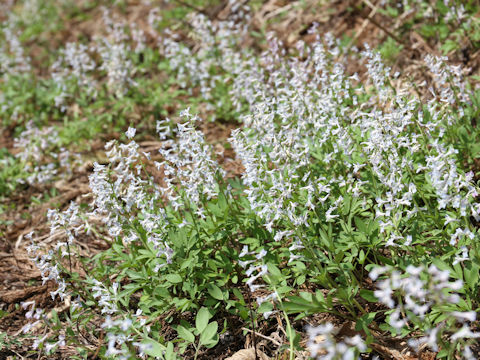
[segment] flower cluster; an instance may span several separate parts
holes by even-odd
[[[57,61],[52,65],[51,74],[53,80],[60,92],[55,98],[55,106],[60,107],[63,112],[65,108],[66,99],[73,94],[69,88],[69,84],[73,82],[76,88],[84,90],[90,96],[95,97],[96,89],[96,81],[91,73],[96,69],[96,64],[90,54],[87,46],[75,43],[67,43],[64,49],[60,51]]]
[[[436,88],[430,87],[430,91],[434,97],[438,100],[440,104],[448,104],[458,106],[460,106],[459,111],[462,115],[463,113],[462,105],[470,103],[463,73],[464,69],[460,66],[448,65],[448,57],[438,57],[430,55],[425,56],[425,63],[432,74],[435,87]]]
[[[36,302],[33,300],[31,301],[22,302],[21,305],[24,310],[29,309],[25,315],[25,318],[29,320],[34,320],[33,322],[29,322],[22,328],[22,332],[27,334],[30,330],[36,326],[41,323],[41,320],[44,315],[44,310],[40,308],[36,307]]]
[[[42,325],[44,321],[47,321],[47,317],[43,309],[36,307],[36,302],[34,300],[30,301],[22,302],[21,305],[24,310],[28,310],[25,315],[25,318],[30,321],[22,327],[22,332],[25,334],[31,331],[37,327]],[[50,335],[46,334],[44,336],[36,338],[33,343],[32,346],[33,349],[38,349],[42,343],[47,354],[51,353],[55,349],[60,346],[66,346],[65,336],[64,334],[60,334],[56,337],[55,341],[47,341],[49,336]]]
[[[80,93],[94,100],[100,90],[99,72],[105,72],[109,90],[118,96],[123,96],[130,86],[135,86],[133,65],[130,56],[133,51],[137,53],[145,51],[145,34],[136,24],[132,24],[129,29],[123,22],[114,22],[108,9],[104,8],[103,19],[106,33],[110,35],[96,38],[94,42],[88,46],[78,43],[66,43],[64,49],[60,50],[58,57],[51,68],[51,77],[56,87],[55,105],[64,111],[69,103],[68,99],[72,99]],[[132,40],[136,45],[133,50],[131,44]],[[97,63],[96,58],[99,58]]]
[[[41,253],[41,247],[33,241],[33,231],[25,236],[31,242],[29,246],[27,246],[27,251],[30,258],[35,265],[41,272],[42,282],[44,284],[51,280],[55,281],[59,287],[54,291],[50,293],[53,300],[58,295],[63,300],[68,294],[67,283],[61,274],[61,270],[57,262],[57,257],[55,254],[54,250],[50,250],[46,253]]]
[[[260,251],[257,255],[255,252],[250,252],[246,244],[239,255],[239,259],[249,255],[255,255],[254,259],[247,260],[243,260],[239,261],[239,265],[243,268],[246,268],[247,265],[249,265],[247,271],[246,269],[246,274],[248,277],[246,284],[248,285],[250,290],[252,293],[261,288],[265,287],[265,285],[259,284],[255,284],[256,280],[265,276],[268,272],[267,265],[263,264],[258,265],[258,262],[262,260],[265,255],[267,254],[265,250]]]
[[[223,177],[224,171],[212,156],[213,151],[210,145],[206,143],[204,136],[201,132],[195,129],[195,125],[201,121],[199,117],[190,114],[189,109],[185,109],[181,114],[186,121],[178,124],[175,133],[176,140],[170,139],[166,139],[170,132],[164,122],[159,122],[156,126],[162,141],[162,147],[159,152],[165,160],[161,162],[155,162],[156,167],[164,172],[166,186],[162,187],[162,193],[166,194],[172,206],[177,209],[181,205],[181,199],[177,196],[180,189],[185,195],[191,205],[201,206],[201,198],[204,196],[208,199],[218,195],[218,190],[217,176]],[[202,216],[202,211],[199,207],[199,216]],[[179,181],[178,188],[173,183]]]
[[[31,185],[47,183],[59,175],[67,177],[71,175],[73,167],[80,161],[80,154],[72,154],[66,149],[60,146],[60,138],[57,130],[53,127],[45,127],[39,128],[31,121],[27,123],[26,128],[14,142],[14,147],[19,150],[15,156],[24,163],[24,170],[28,175],[25,180],[21,179],[18,181],[27,183]]]
[[[0,74],[15,75],[27,72],[31,70],[30,59],[29,57],[25,55],[22,45],[19,40],[19,34],[14,29],[12,25],[7,22],[5,26],[1,29],[3,34],[4,40],[0,45]]]
[[[111,289],[106,287],[103,283],[95,279],[92,279],[93,287],[92,285],[91,289],[93,293],[93,298],[98,299],[98,304],[101,308],[101,313],[110,315],[118,313],[117,301],[119,284],[118,282],[113,283]]]
[[[99,68],[107,73],[108,80],[107,84],[112,91],[119,96],[123,95],[125,93],[129,86],[135,85],[131,75],[132,66],[127,54],[129,50],[124,42],[123,42],[104,39],[98,46],[98,51],[102,59],[102,63]]]
[[[359,359],[359,353],[367,351],[367,347],[360,335],[356,335],[353,337],[346,337],[343,341],[337,342],[334,337],[335,333],[335,329],[334,324],[329,323],[328,323],[314,327],[309,325],[306,330],[308,337],[307,344],[307,348],[310,352],[310,356],[316,359],[323,360],[348,360]]]
[[[237,70],[243,70],[239,63],[244,60],[239,54],[239,50],[242,38],[246,35],[250,17],[248,7],[233,3],[231,16],[224,21],[212,22],[205,16],[201,14],[194,14],[188,20],[193,29],[192,36],[196,44],[195,50],[190,48],[179,41],[177,34],[166,31],[160,41],[161,52],[169,62],[170,67],[176,74],[177,80],[180,86],[190,91],[195,87],[199,88],[201,96],[205,100],[207,109],[213,110],[225,104],[220,103],[212,104],[214,90],[219,84],[223,85],[235,77]]]
[[[146,349],[151,349],[151,345],[147,343],[136,341],[136,336],[132,335],[132,328],[135,327],[140,328],[148,334],[150,331],[150,326],[146,324],[146,319],[142,317],[142,312],[139,308],[136,313],[131,315],[132,316],[121,319],[114,319],[108,314],[104,322],[101,327],[107,331],[107,344],[106,356],[114,356],[119,359],[130,359],[132,355],[127,345],[128,344],[132,344],[137,351],[139,356],[144,357]]]
[[[95,163],[93,173],[89,178],[93,196],[94,196],[92,216],[99,216],[108,228],[108,233],[113,237],[118,237],[123,234],[123,242],[127,244],[140,239],[138,229],[131,225],[135,215],[141,218],[138,225],[145,231],[147,241],[153,245],[159,256],[165,256],[168,262],[173,253],[164,239],[169,223],[164,210],[153,211],[161,200],[161,194],[159,186],[153,183],[151,178],[145,179],[141,177],[142,171],[138,149],[138,144],[133,140],[126,144],[117,145],[115,141],[106,144],[107,155],[110,162],[110,167]],[[127,137],[133,137],[131,128],[127,133]],[[124,228],[128,230],[124,233]]]
[[[448,308],[453,304],[458,304],[461,300],[460,292],[464,283],[460,280],[450,281],[450,272],[446,270],[441,270],[434,265],[428,267],[408,265],[404,273],[387,267],[374,268],[370,273],[371,280],[376,280],[381,275],[387,274],[387,277],[376,282],[378,289],[373,292],[381,303],[391,309],[388,322],[392,328],[399,332],[411,324],[416,325],[420,322],[426,330],[426,335],[419,338],[409,340],[409,345],[418,351],[420,345],[428,345],[433,351],[437,352],[441,346],[444,337],[448,336],[450,341],[462,344],[467,352],[470,348],[468,340],[480,337],[480,333],[472,332],[469,324],[476,320],[476,312],[472,310],[449,312],[449,319],[439,322],[435,321],[435,311],[448,312]]]
[[[85,224],[79,213],[79,205],[74,202],[71,202],[68,208],[61,212],[56,209],[48,209],[47,218],[50,223],[50,234],[53,235],[64,232],[66,237],[66,242],[57,242],[55,246],[55,251],[60,251],[61,257],[67,255],[71,256],[69,248],[74,242],[77,235],[85,230]]]

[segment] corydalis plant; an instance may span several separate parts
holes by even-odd
[[[120,22],[114,22],[110,16],[108,9],[104,8],[103,16],[103,20],[106,26],[106,30],[110,36],[97,39],[96,49],[102,60],[99,69],[105,71],[107,75],[107,84],[110,90],[120,97],[125,94],[129,87],[136,86],[133,76],[135,68],[130,59],[129,54],[133,51],[129,40],[131,38],[127,32],[126,25]],[[133,28],[131,34],[135,36],[134,40],[138,43],[136,49],[142,48],[143,34],[139,33],[139,29]]]
[[[180,114],[187,121],[177,124],[175,132],[175,140],[166,138],[171,133],[165,126],[165,122],[158,122],[157,127],[160,132],[163,141],[162,148],[159,152],[165,160],[161,162],[155,162],[155,166],[166,175],[164,179],[166,186],[162,188],[163,193],[167,195],[170,201],[170,205],[175,207],[179,206],[180,199],[176,198],[175,193],[178,197],[180,191],[185,194],[190,204],[197,206],[201,205],[201,198],[204,197],[208,200],[218,195],[219,191],[218,182],[219,176],[222,177],[225,173],[219,165],[212,155],[212,150],[211,146],[207,144],[202,133],[194,128],[201,119],[197,116],[191,115],[188,108]],[[178,181],[178,186],[172,185]]]
[[[84,213],[85,217],[101,219],[106,227],[105,231],[116,245],[121,244],[126,252],[141,247],[149,253],[154,252],[152,271],[159,274],[172,260],[175,255],[170,246],[172,232],[188,224],[183,217],[185,211],[201,216],[205,202],[220,193],[218,181],[224,173],[212,156],[214,151],[206,143],[201,133],[193,127],[199,119],[183,111],[186,122],[177,124],[176,129],[171,131],[169,121],[158,123],[157,130],[164,141],[163,147],[159,152],[166,161],[156,164],[166,174],[163,184],[157,184],[146,169],[151,165],[151,154],[140,152],[138,144],[133,140],[136,130],[131,128],[125,133],[129,141],[125,144],[112,141],[106,145],[108,165],[94,164],[93,174],[89,177],[93,198],[90,212]],[[52,236],[59,239],[55,249],[43,254],[35,243],[29,249],[32,259],[41,271],[44,281],[55,280],[59,286],[58,290],[52,293],[52,297],[58,294],[63,299],[68,295],[79,295],[82,299],[82,311],[101,316],[108,314],[102,326],[107,332],[107,354],[126,359],[138,352],[142,354],[152,348],[145,333],[147,320],[141,316],[140,310],[132,314],[123,308],[125,299],[120,296],[121,288],[119,281],[115,281],[111,286],[87,274],[85,279],[76,278],[75,283],[64,277],[72,273],[71,260],[79,232],[90,229],[90,225],[82,220],[78,205],[73,204],[65,211],[50,210],[48,216],[51,223]],[[42,343],[51,339],[41,338]],[[178,201],[175,206],[175,196]],[[61,241],[65,236],[67,241]],[[96,230],[102,231],[101,226]]]
[[[50,223],[50,237],[57,240],[54,248],[44,251],[40,245],[33,238],[34,233],[32,232],[26,235],[26,239],[30,240],[30,244],[27,248],[28,255],[39,271],[40,271],[43,285],[50,281],[54,281],[57,285],[57,289],[49,293],[54,301],[57,296],[62,300],[71,294],[68,288],[69,283],[65,275],[72,273],[72,256],[74,256],[73,248],[77,246],[76,239],[78,235],[86,230],[86,224],[81,215],[79,206],[75,202],[71,202],[68,208],[61,212],[55,209],[49,209],[47,216]]]
[[[399,333],[404,329],[409,332],[419,328],[423,330],[426,336],[409,339],[409,345],[417,351],[421,346],[426,345],[436,352],[440,349],[460,349],[461,353],[468,354],[474,339],[480,338],[480,333],[472,331],[472,324],[476,319],[476,313],[471,307],[471,303],[464,301],[461,296],[462,289],[464,285],[462,280],[451,281],[449,270],[441,270],[434,265],[427,267],[409,265],[403,273],[388,267],[375,268],[370,273],[370,279],[375,280],[378,289],[373,292],[380,302],[392,310],[388,312],[388,324]],[[378,276],[382,276],[382,280],[377,280]],[[465,357],[471,359],[470,355]]]
[[[3,35],[4,40],[0,46],[0,73],[8,75],[19,75],[31,71],[30,58],[24,54],[24,50],[19,38],[19,33],[16,31],[12,21],[6,22],[0,34]]]
[[[296,225],[305,223],[308,212],[321,207],[327,221],[336,218],[335,210],[340,208],[347,194],[372,204],[387,245],[409,244],[407,237],[417,217],[429,218],[442,226],[437,217],[424,216],[425,210],[440,212],[441,217],[447,216],[447,211],[457,213],[459,222],[453,230],[468,231],[470,225],[459,220],[467,214],[477,217],[478,207],[475,201],[476,191],[471,182],[472,177],[457,168],[454,148],[441,142],[443,135],[456,117],[454,112],[428,104],[428,116],[420,110],[422,101],[401,89],[392,90],[389,80],[389,69],[382,65],[380,58],[368,49],[364,52],[368,73],[367,84],[371,82],[374,87],[367,105],[357,106],[357,93],[366,92],[365,85],[358,83],[356,76],[347,76],[341,63],[334,60],[337,50],[327,50],[320,44],[315,44],[310,56],[302,62],[279,58],[269,77],[275,78],[277,96],[273,97],[267,87],[258,97],[252,114],[245,118],[246,128],[233,132],[232,144],[247,170],[243,176],[249,201],[270,230],[275,222],[284,219]],[[451,85],[458,92],[464,91],[456,83]],[[336,194],[330,194],[333,188],[339,189]],[[311,76],[297,76],[306,73]]]
[[[156,183],[145,168],[145,163],[151,156],[147,153],[140,154],[138,144],[133,140],[126,144],[118,144],[114,141],[106,145],[110,166],[94,163],[94,174],[90,176],[90,184],[94,197],[94,208],[93,213],[101,216],[108,227],[110,236],[117,237],[123,234],[123,241],[127,243],[137,240],[145,240],[153,245],[159,255],[166,255],[167,263],[172,255],[167,239],[168,229],[172,224],[166,213],[164,201],[168,199],[168,205],[176,210],[180,208],[194,209],[199,216],[203,216],[203,201],[218,195],[219,190],[217,179],[224,173],[212,156],[212,149],[206,143],[202,134],[193,127],[198,118],[186,111],[181,114],[186,118],[187,122],[178,124],[174,139],[167,138],[174,133],[166,122],[159,122],[157,128],[163,142],[159,152],[165,160],[161,162],[154,161],[155,166],[165,174],[161,184]],[[127,137],[133,138],[134,132],[132,127],[127,133]]]
[[[445,136],[462,118],[461,106],[470,106],[466,89],[455,70],[437,60],[437,70],[445,73],[440,96],[426,102],[410,93],[407,88],[394,88],[391,83],[390,69],[384,66],[380,57],[368,48],[360,55],[366,64],[368,77],[362,83],[356,75],[348,75],[342,63],[335,59],[342,51],[327,39],[327,46],[315,43],[302,61],[284,56],[277,43],[272,42],[274,55],[272,61],[259,64],[269,70],[269,79],[274,79],[274,88],[263,83],[254,85],[258,92],[251,113],[244,118],[245,127],[232,132],[231,143],[246,169],[242,177],[246,188],[244,192],[251,207],[275,241],[292,244],[294,237],[281,235],[292,231],[303,244],[297,251],[312,261],[321,274],[311,278],[330,289],[348,306],[353,305],[349,311],[356,319],[353,308],[365,312],[360,305],[351,300],[351,295],[344,296],[338,281],[347,278],[345,285],[354,293],[361,277],[352,263],[364,264],[365,259],[356,255],[374,252],[367,262],[379,264],[386,262],[402,267],[406,258],[415,264],[426,251],[431,256],[439,256],[448,252],[456,257],[456,262],[470,263],[468,252],[478,233],[468,217],[478,218],[477,190],[471,173],[464,173],[458,163],[455,147]],[[337,281],[323,277],[322,266],[328,266],[330,274],[338,276]],[[452,314],[461,314],[461,306],[452,307]],[[388,259],[384,258],[385,247],[389,249]],[[446,107],[441,104],[453,102],[454,106]],[[417,325],[422,329],[430,331],[428,327]],[[244,90],[248,95],[253,88]],[[461,349],[468,349],[466,342]]]
[[[72,153],[59,145],[61,140],[57,129],[53,127],[47,127],[39,128],[33,124],[33,120],[27,123],[26,130],[21,133],[19,137],[15,139],[14,146],[18,151],[16,157],[21,160],[24,165],[24,169],[28,175],[25,179],[20,179],[19,182],[26,182],[31,185],[47,183],[58,177],[69,177],[73,172],[72,167],[77,164],[80,156]]]
[[[232,80],[236,78],[236,71],[244,68],[239,64],[246,59],[239,53],[250,53],[249,49],[241,48],[242,39],[247,36],[248,25],[251,17],[247,5],[232,4],[232,12],[225,21],[212,22],[205,16],[201,14],[194,14],[188,18],[189,23],[192,28],[191,36],[195,44],[195,49],[179,41],[179,36],[174,32],[166,31],[160,39],[160,46],[161,54],[168,60],[171,70],[175,73],[179,85],[190,92],[196,87],[200,90],[201,95],[205,102],[208,110],[217,110],[223,106],[224,98],[219,99],[215,97],[216,88],[231,84]]]
[[[127,25],[121,22],[116,22],[112,19],[109,11],[104,8],[103,21],[108,37],[96,38],[94,42],[87,45],[79,43],[68,43],[59,52],[58,58],[52,66],[51,76],[56,88],[55,106],[59,107],[62,111],[66,110],[68,104],[77,96],[85,96],[89,99],[95,99],[101,91],[100,86],[103,82],[101,76],[103,71],[106,76],[106,83],[109,91],[119,97],[123,97],[129,88],[136,85],[134,78],[135,67],[131,59],[131,54],[141,52],[145,49],[145,37],[143,31],[133,23],[130,28],[130,33]],[[132,42],[137,44],[133,50]]]
[[[427,103],[404,88],[391,86],[392,76],[377,54],[368,49],[360,55],[366,65],[367,73],[363,79],[346,71],[345,61],[358,58],[358,54],[343,54],[338,42],[329,36],[309,46],[301,42],[295,47],[301,57],[291,56],[273,36],[268,37],[269,50],[259,57],[241,55],[229,41],[206,33],[197,56],[208,58],[207,64],[182,64],[193,53],[176,44],[167,44],[172,67],[193,73],[192,84],[200,85],[207,98],[215,83],[209,83],[209,72],[216,66],[231,75],[233,103],[247,105],[249,112],[242,117],[244,127],[233,132],[231,142],[245,169],[242,180],[244,198],[230,196],[222,179],[223,173],[198,127],[198,118],[185,111],[181,115],[185,119],[173,126],[169,120],[157,124],[161,142],[159,154],[143,153],[135,140],[135,128],[127,130],[128,143],[111,142],[106,145],[107,162],[95,165],[90,180],[93,198],[90,215],[103,219],[112,247],[107,254],[116,273],[113,287],[108,284],[112,273],[85,282],[93,292],[92,311],[110,313],[104,322],[108,341],[108,355],[127,356],[142,350],[133,316],[126,308],[133,306],[128,296],[140,286],[145,290],[138,301],[146,309],[175,305],[179,309],[196,309],[205,298],[214,306],[231,300],[231,293],[209,283],[221,272],[233,272],[233,264],[247,265],[244,272],[238,266],[235,279],[228,274],[221,278],[221,286],[234,287],[242,277],[251,290],[268,289],[269,294],[256,300],[264,308],[274,300],[277,309],[289,309],[283,297],[304,284],[324,287],[315,294],[315,307],[311,308],[313,294],[306,294],[302,304],[312,313],[323,311],[354,321],[368,314],[364,302],[359,302],[365,282],[364,266],[390,264],[401,269],[407,264],[429,263],[433,257],[452,255],[459,267],[472,265],[469,254],[478,235],[469,217],[477,217],[476,188],[457,162],[454,144],[449,144],[446,134],[463,118],[450,101],[460,99],[467,106],[465,89],[448,76],[442,86],[448,89]],[[336,355],[357,353],[365,347],[358,337],[340,342],[329,336],[326,349]],[[428,304],[423,318],[436,311],[468,320],[473,316],[461,309],[461,299],[447,311],[437,304],[466,295],[458,292],[457,296]],[[109,52],[104,58],[112,62],[112,69],[102,68],[124,96],[123,69]],[[126,37],[121,25],[110,24],[114,36],[109,44],[123,43]],[[449,339],[463,341],[469,334],[467,328],[454,332]],[[263,249],[258,254],[247,249],[237,256],[241,242],[255,244],[250,249]],[[195,26],[202,31],[210,31],[207,19],[199,19]],[[432,335],[432,327],[418,324],[417,329],[428,337]],[[51,211],[51,218],[58,223],[68,220]],[[294,332],[288,325],[292,358]],[[218,43],[221,56],[208,49]],[[156,178],[150,175],[149,166],[157,166]],[[390,320],[406,323],[394,313]],[[439,284],[444,274],[440,273],[433,283]],[[428,280],[418,286],[430,289]],[[281,270],[275,266],[277,261],[283,265]]]
[[[55,105],[65,111],[65,106],[68,98],[73,96],[81,90],[91,97],[95,97],[96,93],[96,81],[92,73],[96,68],[96,64],[90,53],[91,49],[84,45],[75,43],[67,43],[64,49],[60,51],[58,59],[52,66],[52,79],[56,85],[60,93],[55,98]]]
[[[336,331],[332,323],[327,323],[315,327],[313,326],[307,326],[306,330],[308,337],[307,344],[307,348],[310,352],[310,356],[315,359],[322,360],[347,360],[360,359],[359,354],[366,351],[367,347],[360,335],[356,335],[352,337],[345,337],[342,342],[335,339]]]
[[[108,234],[114,238],[121,237],[124,244],[139,240],[148,241],[156,250],[159,256],[164,255],[168,258],[172,255],[164,238],[169,222],[162,208],[155,212],[156,206],[161,200],[161,194],[158,188],[143,171],[140,153],[138,151],[138,144],[133,140],[126,144],[117,144],[114,140],[106,145],[107,154],[110,164],[107,166],[94,163],[94,172],[89,178],[94,200],[92,204],[92,215],[99,216],[108,228]],[[142,227],[141,238],[135,226]]]

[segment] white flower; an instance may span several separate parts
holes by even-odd
[[[335,340],[334,335],[336,331],[334,327],[331,323],[327,323],[324,325],[320,325],[316,327],[311,326],[307,326],[306,330],[308,335],[307,348],[310,352],[310,356],[316,359],[333,359],[352,360],[356,359],[355,352],[363,352],[367,350],[367,346],[358,334],[353,337],[345,337],[344,341],[338,342]]]
[[[136,131],[136,128],[130,127],[129,127],[127,131],[126,130],[125,134],[128,139],[132,139],[135,135]]]
[[[476,320],[476,312],[474,311],[469,311],[463,312],[455,311],[450,314],[459,320],[462,321],[468,321],[472,322]]]
[[[405,319],[401,319],[401,314],[399,310],[398,309],[394,311],[390,316],[389,324],[399,332],[406,324],[406,323]]]
[[[468,248],[465,246],[461,246],[462,254],[461,256],[456,255],[455,259],[452,264],[453,265],[455,265],[461,262],[465,261],[470,260],[468,253]]]
[[[426,331],[427,336],[421,337],[417,339],[412,339],[408,340],[408,345],[413,348],[417,352],[419,351],[420,347],[421,346],[425,344],[429,346],[434,352],[438,351],[437,339],[438,333],[440,329],[441,328],[437,327]]]
[[[455,341],[459,339],[479,338],[480,338],[480,333],[476,332],[472,332],[470,328],[466,325],[463,326],[463,327],[454,334],[451,337],[451,341]]]
[[[388,271],[388,267],[375,267],[370,271],[369,276],[373,281],[377,280],[378,277],[387,271]]]

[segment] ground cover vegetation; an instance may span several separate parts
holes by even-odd
[[[0,3],[0,250],[2,287],[0,291],[0,353],[2,358],[141,359],[476,359],[480,351],[480,326],[476,316],[480,297],[479,196],[480,146],[477,120],[480,113],[478,82],[480,35],[479,5],[475,2],[411,0],[397,1],[114,1],[25,0]]]

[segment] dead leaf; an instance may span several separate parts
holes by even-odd
[[[30,297],[33,295],[37,294],[46,290],[48,286],[46,284],[41,286],[35,286],[23,289],[7,291],[0,294],[0,299],[4,302],[8,304],[17,303]]]
[[[237,352],[230,357],[224,360],[255,360],[255,351],[252,347],[248,349],[244,349]],[[256,354],[257,352],[257,358],[260,360],[270,360],[270,358],[265,354],[261,351],[257,349]]]

